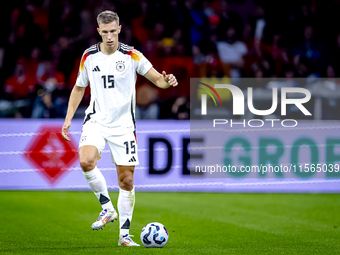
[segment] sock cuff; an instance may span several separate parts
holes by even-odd
[[[135,191],[134,186],[133,189],[131,191],[127,191],[120,188],[119,189],[120,196],[121,195],[125,197],[131,197],[129,196],[134,195]]]
[[[84,177],[88,180],[91,181],[98,173],[99,172],[100,172],[98,168],[97,169],[97,165],[95,168],[90,171],[86,172],[83,172]]]

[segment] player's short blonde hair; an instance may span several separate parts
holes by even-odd
[[[102,12],[97,16],[97,20],[98,26],[102,23],[104,24],[108,24],[114,21],[116,21],[119,26],[119,19],[118,14],[112,11],[107,10]]]

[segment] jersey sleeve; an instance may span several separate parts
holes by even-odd
[[[85,61],[89,55],[88,53],[84,53],[81,60],[79,68],[77,80],[76,81],[76,85],[80,87],[87,87],[89,82],[86,65]]]
[[[152,68],[152,64],[150,62],[142,53],[138,52],[140,54],[140,58],[137,62],[137,67],[136,69],[137,73],[143,76]]]

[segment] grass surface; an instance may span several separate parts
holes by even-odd
[[[0,223],[0,253],[7,254],[145,254],[332,254],[340,254],[340,194],[234,194],[204,193],[147,193],[137,192],[135,209],[130,233],[135,235],[134,240],[141,244],[139,234],[145,224],[156,221],[163,223],[169,231],[169,241],[163,249],[147,249],[143,247],[118,247],[118,222],[110,223],[102,231],[92,231],[90,226],[97,218],[101,208],[94,194],[90,192],[53,192],[19,191],[0,191]],[[111,191],[110,196],[114,202],[117,198],[117,193]]]

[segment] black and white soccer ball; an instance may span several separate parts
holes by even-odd
[[[157,222],[153,222],[146,225],[142,230],[140,236],[141,241],[145,247],[150,248],[161,248],[165,246],[168,240],[169,236],[169,235],[167,230],[163,224]]]

